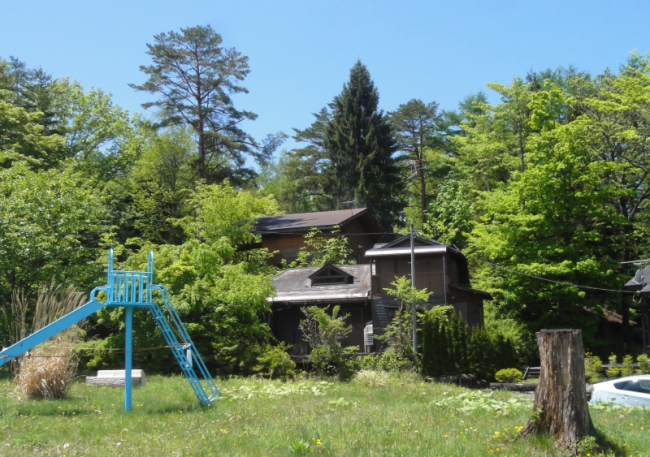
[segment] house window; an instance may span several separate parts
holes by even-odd
[[[347,283],[345,276],[322,276],[312,279],[312,285],[337,284],[343,284]]]
[[[310,276],[311,282],[311,286],[324,285],[352,284],[354,280],[353,276],[338,268],[330,265],[327,265]]]

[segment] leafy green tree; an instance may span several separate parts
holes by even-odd
[[[10,94],[8,101],[13,105],[24,109],[29,113],[43,113],[37,121],[43,128],[43,135],[63,134],[55,107],[55,96],[52,87],[54,82],[51,75],[45,72],[42,68],[30,69],[25,63],[14,57],[10,57],[9,62],[0,59],[0,90],[7,90]]]
[[[396,277],[395,281],[391,282],[392,288],[386,288],[385,291],[391,296],[395,297],[399,304],[398,309],[392,322],[386,328],[384,334],[377,338],[381,341],[386,341],[391,349],[401,358],[409,361],[415,365],[416,358],[412,345],[413,329],[411,323],[409,308],[415,308],[427,301],[429,297],[433,292],[429,292],[425,289],[419,289],[412,287],[410,279],[405,276],[403,277]]]
[[[29,123],[42,126],[40,136],[58,135],[65,140],[65,147],[60,147],[55,154],[50,154],[45,166],[52,166],[60,160],[73,157],[85,161],[92,161],[92,165],[85,167],[84,172],[96,175],[110,171],[128,141],[133,141],[134,133],[134,122],[128,117],[128,112],[113,103],[111,96],[100,89],[93,88],[85,93],[81,84],[68,78],[54,79],[41,69],[29,69],[24,62],[12,57],[9,63],[0,60],[0,90],[5,91],[2,99],[18,108],[22,108],[30,116]],[[93,169],[98,167],[101,171],[97,172]]]
[[[508,185],[485,195],[480,203],[481,219],[475,226],[469,241],[470,250],[476,258],[500,265],[484,283],[492,291],[502,310],[507,310],[534,331],[541,328],[570,326],[583,329],[589,344],[593,326],[589,324],[593,318],[583,308],[599,309],[603,304],[602,297],[581,290],[567,283],[617,288],[617,277],[611,273],[618,263],[608,255],[616,239],[603,240],[603,228],[619,224],[621,219],[607,203],[621,194],[621,189],[608,180],[623,164],[599,160],[590,147],[595,135],[590,119],[582,117],[564,126],[550,121],[539,127],[542,133],[529,139],[527,148],[530,159],[524,171],[515,173]],[[557,283],[539,281],[535,276],[558,281]],[[553,96],[565,97],[557,90]]]
[[[101,265],[94,263],[102,251],[102,237],[111,228],[106,225],[107,215],[97,193],[90,188],[83,177],[68,170],[31,171],[25,163],[20,162],[8,169],[0,170],[0,272],[0,302],[8,302],[11,291],[23,289],[28,297],[32,297],[39,286],[53,282],[60,284],[73,284],[83,288],[91,287],[101,275]]]
[[[337,375],[343,379],[349,379],[353,373],[353,366],[348,357],[360,349],[355,346],[343,347],[341,342],[352,330],[352,326],[346,323],[347,315],[339,315],[340,306],[333,306],[331,315],[327,314],[329,306],[324,308],[316,306],[306,307],[302,309],[306,317],[299,323],[299,328],[311,349],[309,357],[315,371],[322,374],[330,375]]]
[[[187,216],[183,221],[183,227],[193,236],[181,245],[157,245],[146,244],[126,261],[126,268],[140,272],[145,268],[149,249],[155,250],[156,282],[163,284],[169,289],[171,299],[207,365],[221,375],[269,372],[275,360],[287,370],[291,369],[283,358],[268,351],[278,351],[271,347],[272,333],[266,321],[271,308],[267,298],[275,294],[271,279],[271,268],[266,265],[270,255],[266,249],[244,250],[257,239],[251,232],[256,218],[262,215],[273,214],[277,204],[271,199],[258,197],[251,193],[234,189],[226,183],[222,185],[208,185],[199,187],[195,201],[198,208],[196,216]],[[166,344],[149,313],[134,313],[134,346],[154,347]],[[120,347],[123,343],[123,315],[120,309],[105,309],[98,314],[109,337],[98,343],[102,347]],[[142,355],[142,365],[157,371],[168,372],[176,366],[170,354],[166,353]],[[109,350],[87,361],[85,366],[95,368],[114,363]]]
[[[338,235],[340,228],[336,225],[331,235],[323,235],[318,229],[312,229],[304,238],[305,246],[301,248],[298,254],[298,258],[289,265],[292,267],[320,267],[329,263],[336,265],[351,265],[356,263],[352,256],[352,249],[349,248],[349,241],[347,237]]]
[[[147,44],[153,64],[139,68],[149,79],[142,85],[130,84],[132,88],[158,96],[158,100],[143,104],[144,109],[155,106],[159,108],[163,126],[188,125],[196,132],[198,143],[197,178],[210,181],[221,180],[229,177],[235,181],[250,180],[254,175],[254,171],[245,167],[245,156],[249,155],[261,162],[267,160],[275,149],[284,140],[285,134],[271,135],[260,145],[240,127],[243,121],[256,119],[257,115],[248,111],[235,109],[232,95],[249,92],[241,84],[250,71],[247,57],[233,48],[222,48],[222,37],[208,25],[181,29],[180,33],[173,31],[154,35],[154,44]]]
[[[524,171],[527,159],[527,139],[531,132],[530,123],[531,111],[528,106],[532,99],[532,93],[528,84],[520,78],[516,78],[509,86],[498,83],[487,83],[488,87],[501,95],[501,104],[492,106],[478,102],[473,105],[475,114],[466,113],[470,120],[462,124],[465,135],[458,135],[455,140],[461,145],[459,152],[459,160],[463,170],[467,170],[476,180],[476,187],[489,191],[502,183],[507,182],[515,170]]]
[[[315,158],[305,153],[306,148],[287,151],[282,151],[277,159],[268,162],[262,166],[256,181],[262,195],[273,195],[284,212],[289,213],[297,213],[329,210],[329,200],[322,190],[322,175],[319,170],[320,166]]]
[[[183,218],[191,214],[194,208],[192,200],[196,186],[196,175],[193,164],[196,154],[191,132],[182,128],[173,128],[165,132],[151,135],[143,152],[130,174],[133,181],[133,192],[134,208],[137,213],[134,225],[142,234],[143,239],[158,244],[181,244],[185,239],[185,232],[178,222]]]
[[[426,214],[426,223],[423,230],[435,239],[443,243],[463,249],[467,246],[467,234],[471,231],[474,218],[474,206],[470,198],[469,186],[463,181],[457,178],[452,174],[441,182],[436,198],[429,204],[429,208]]]
[[[105,93],[99,88],[95,88],[85,91],[79,82],[64,78],[52,83],[50,89],[53,98],[52,108],[60,125],[60,130],[64,132],[70,156],[83,161],[100,159],[105,155],[117,154],[120,147],[134,135],[134,127],[127,111],[114,104],[110,94]]]
[[[253,233],[257,219],[260,217],[280,214],[277,202],[271,197],[261,197],[247,191],[240,191],[233,187],[227,181],[221,185],[203,185],[199,186],[193,201],[197,209],[196,216],[188,217],[183,221],[183,225],[188,235],[197,237],[208,243],[220,242],[220,240],[227,239],[229,244],[235,247],[248,245],[260,242],[260,236]],[[251,260],[251,251],[246,254],[232,251],[232,259],[238,259],[242,256]],[[261,259],[260,265],[265,264]],[[260,253],[265,251],[259,249]]]
[[[7,91],[0,91],[0,167],[6,168],[19,161],[25,161],[35,168],[46,168],[58,163],[65,158],[64,138],[56,134],[46,135],[44,128],[40,123],[43,114],[39,112],[28,113],[24,108],[15,106],[7,101]]]
[[[428,198],[425,174],[426,167],[425,158],[425,150],[434,146],[436,142],[437,123],[440,119],[438,112],[438,105],[435,101],[427,104],[418,99],[414,99],[399,106],[397,110],[389,115],[394,129],[399,151],[404,153],[402,160],[408,159],[410,165],[407,169],[409,174],[414,174],[409,181],[419,195],[422,224],[426,223],[426,211],[428,207]],[[414,179],[417,175],[419,183]]]
[[[332,198],[337,208],[344,202],[355,199],[360,204],[365,205],[375,217],[381,230],[389,230],[396,221],[403,207],[402,198],[403,187],[398,166],[392,156],[397,149],[391,126],[383,111],[378,109],[379,94],[366,67],[359,61],[351,69],[349,82],[343,86],[342,93],[334,98],[332,119],[327,126],[324,145],[329,155],[330,165],[326,171],[325,190]]]

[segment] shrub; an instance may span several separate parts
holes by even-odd
[[[629,376],[633,375],[635,370],[633,366],[634,362],[632,355],[626,355],[623,359],[621,371],[621,376],[626,377],[624,376]]]
[[[354,368],[355,362],[349,357],[358,350],[358,346],[343,347],[340,342],[352,331],[351,326],[346,324],[347,315],[339,316],[340,306],[334,306],[330,316],[327,311],[329,307],[321,308],[316,305],[302,309],[307,318],[300,322],[299,327],[305,339],[312,349],[309,358],[313,369],[316,373],[331,376],[337,376],[342,380],[350,379],[356,373]]]
[[[523,379],[523,375],[521,371],[515,368],[511,368],[505,369],[500,370],[495,374],[495,378],[498,382],[507,383],[519,382]]]
[[[375,367],[376,370],[393,372],[394,371],[410,371],[415,369],[413,362],[410,358],[406,358],[403,354],[399,353],[395,348],[391,347],[385,350],[377,360]]]
[[[265,350],[258,358],[258,364],[252,369],[258,373],[270,379],[276,378],[285,380],[289,378],[294,378],[296,365],[287,352],[288,346],[283,342],[276,346],[268,345]]]
[[[384,387],[388,384],[389,380],[389,373],[385,371],[379,371],[364,370],[357,372],[353,381],[367,388]]]
[[[639,368],[637,371],[638,374],[650,374],[650,356],[649,358],[647,354],[642,354],[638,356],[637,361]]]
[[[446,314],[447,310],[440,312],[441,307],[436,307],[419,315],[423,324],[422,329],[422,354],[420,367],[423,374],[429,376],[442,376],[474,373],[481,379],[492,380],[497,370],[517,365],[517,357],[515,348],[511,340],[498,333],[490,332],[483,328],[475,327],[470,331],[469,327],[464,321],[461,314],[454,313],[448,318]]]
[[[627,355],[623,357],[622,366],[617,367],[613,366],[617,364],[617,356],[613,353],[609,358],[610,369],[609,367],[606,372],[608,378],[612,378],[621,376],[623,377],[633,375],[635,371],[633,366],[634,360],[631,355]]]
[[[620,368],[615,366],[617,363],[617,357],[615,354],[611,354],[608,359],[610,367],[606,370],[607,377],[610,378],[614,378],[620,376],[620,372],[621,372]]]
[[[592,384],[601,381],[603,378],[601,373],[602,363],[601,359],[597,356],[595,356],[587,352],[585,355],[585,375],[587,382],[592,383]]]

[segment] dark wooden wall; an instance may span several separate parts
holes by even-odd
[[[291,305],[285,306],[281,305],[273,309],[271,320],[271,328],[274,335],[278,340],[286,343],[291,347],[290,354],[295,355],[306,355],[309,351],[300,331],[299,326],[300,321],[305,318],[300,305]],[[364,346],[363,331],[366,324],[372,320],[372,312],[370,302],[360,302],[358,303],[349,303],[341,304],[341,309],[339,315],[348,315],[346,323],[352,326],[352,331],[346,339],[342,340],[342,346],[358,346],[359,351],[364,351]],[[329,305],[330,312],[334,305]],[[313,304],[307,304],[304,306],[313,306]],[[323,307],[328,305],[318,305]]]
[[[391,287],[390,283],[394,281],[396,276],[406,276],[410,278],[411,271],[410,256],[399,256],[401,257],[377,258],[373,270],[373,297],[389,297],[385,290]],[[420,289],[425,288],[436,295],[444,295],[443,261],[441,255],[424,257],[422,256],[416,256],[416,264],[415,287]],[[446,284],[458,282],[458,270],[455,259],[451,259],[447,255],[445,268],[446,278]]]
[[[465,321],[471,326],[484,325],[483,316],[483,298],[477,294],[449,287],[449,284],[457,284],[463,282],[467,276],[466,265],[461,261],[446,254],[445,263],[446,283],[443,277],[443,255],[431,255],[429,256],[416,256],[416,265],[415,286],[420,289],[424,288],[433,293],[429,299],[430,306],[441,305],[445,303],[445,283],[447,284],[446,293],[446,304],[454,306],[455,311],[462,313]],[[372,285],[372,293],[374,308],[374,321],[380,333],[382,328],[390,321],[389,316],[392,310],[397,304],[385,290],[391,287],[390,283],[398,276],[406,276],[410,279],[410,255],[386,258],[376,258],[373,268]]]
[[[304,246],[304,236],[307,232],[303,234],[280,234],[266,233],[262,235],[262,247],[267,248],[269,252],[280,251],[270,259],[270,264],[279,264],[283,258],[288,262],[296,260],[300,249]],[[348,246],[353,250],[352,255],[358,264],[367,264],[371,260],[365,257],[365,252],[373,247],[375,243],[380,239],[380,235],[348,235]],[[356,218],[341,226],[341,233],[347,234],[368,233],[370,229],[365,226],[360,218]],[[294,232],[292,229],[286,232]],[[324,234],[329,231],[323,230]]]

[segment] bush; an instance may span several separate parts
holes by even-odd
[[[389,373],[385,371],[362,370],[357,373],[354,378],[354,382],[358,383],[365,387],[369,388],[380,387],[384,387],[388,384],[389,380]]]
[[[609,364],[610,366],[606,371],[607,377],[610,378],[614,378],[620,376],[620,372],[621,372],[620,368],[615,366],[617,363],[617,357],[615,354],[611,354],[608,359]]]
[[[294,378],[296,365],[287,352],[288,346],[283,342],[276,346],[268,345],[265,350],[258,358],[258,364],[252,369],[257,373],[270,379],[276,378],[285,380],[289,378]]]
[[[451,317],[447,317],[446,313],[441,314],[441,307],[436,307],[419,315],[423,324],[422,329],[422,343],[421,372],[425,375],[434,377],[472,373],[485,380],[493,380],[495,372],[500,369],[510,367],[517,364],[517,353],[511,340],[498,333],[490,333],[485,328],[476,327],[470,330],[468,325],[464,321],[461,314],[452,313]]]
[[[329,307],[321,308],[316,306],[301,309],[307,318],[300,322],[299,326],[304,338],[309,344],[312,350],[309,357],[313,370],[318,374],[329,376],[337,376],[342,380],[349,380],[355,373],[355,362],[350,357],[358,350],[358,346],[343,347],[340,342],[352,331],[352,327],[344,322],[349,315],[339,316],[340,306],[334,306],[330,316],[327,311]]]
[[[415,369],[415,367],[412,360],[399,353],[395,348],[389,347],[378,357],[375,365],[375,369],[381,371],[387,371],[391,372],[396,371],[411,371]]]
[[[608,378],[612,378],[621,376],[623,377],[633,375],[635,371],[633,366],[634,360],[631,355],[627,355],[623,357],[622,366],[618,367],[614,367],[617,363],[617,356],[614,354],[610,354],[609,360],[610,368],[608,368],[606,372]]]
[[[521,371],[515,368],[510,368],[506,369],[499,370],[495,375],[495,379],[499,382],[504,383],[510,383],[519,382],[523,379],[523,375]]]
[[[642,354],[638,356],[637,361],[639,368],[637,371],[637,374],[650,374],[650,356],[649,358],[647,354]]]
[[[623,359],[621,371],[621,376],[625,377],[633,375],[635,370],[633,366],[634,362],[632,355],[626,355]]]
[[[601,375],[602,362],[600,358],[591,354],[588,351],[585,355],[585,375],[587,382],[592,383],[592,384],[603,380],[602,373]]]

